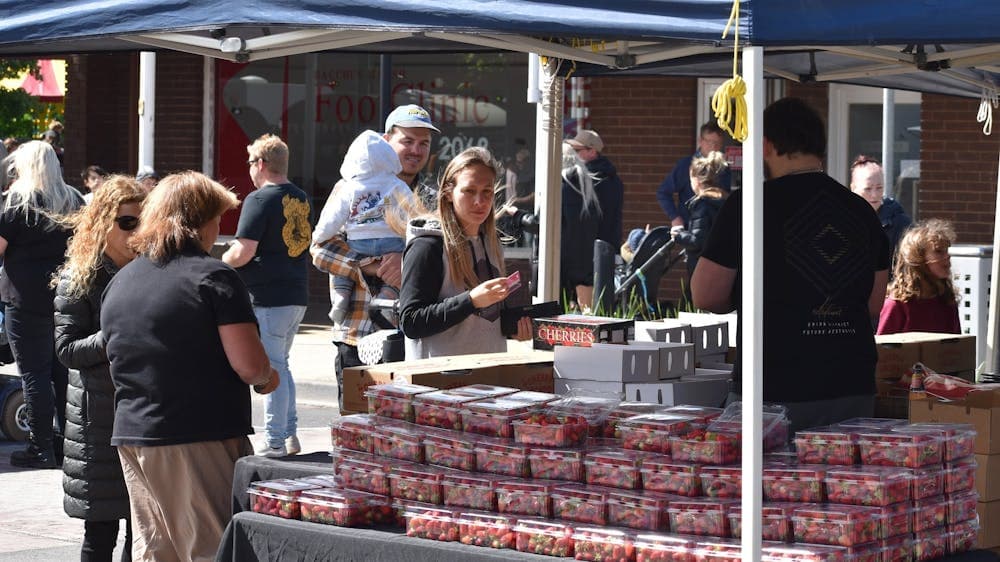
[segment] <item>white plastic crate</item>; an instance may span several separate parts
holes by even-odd
[[[950,247],[949,252],[951,258],[953,283],[960,297],[959,312],[962,333],[976,336],[977,345],[976,366],[981,365],[987,358],[987,327],[989,311],[992,261],[992,246],[959,244]]]

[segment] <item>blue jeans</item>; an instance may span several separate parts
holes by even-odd
[[[282,447],[285,439],[295,435],[297,430],[297,418],[295,384],[289,368],[289,355],[293,340],[306,310],[305,306],[292,305],[277,307],[254,307],[263,345],[272,367],[279,373],[280,383],[275,391],[265,396],[265,438],[269,447]]]
[[[356,258],[361,259],[367,257],[381,256],[391,253],[401,253],[405,248],[405,241],[399,237],[387,237],[383,238],[378,238],[354,240],[348,240],[347,243],[352,253],[357,254]],[[354,287],[354,283],[352,279],[346,277],[334,276],[334,288],[352,291]]]

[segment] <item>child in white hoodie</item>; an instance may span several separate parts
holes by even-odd
[[[366,130],[353,141],[348,150],[340,170],[342,179],[334,188],[322,210],[313,235],[313,244],[324,242],[343,230],[346,234],[347,243],[358,260],[403,251],[405,244],[403,238],[391,228],[385,220],[386,204],[396,204],[406,199],[405,208],[412,204],[412,192],[408,185],[397,177],[402,168],[398,155],[383,137],[374,131]],[[336,322],[343,321],[355,284],[352,278],[337,276],[334,280],[334,300],[330,318]]]

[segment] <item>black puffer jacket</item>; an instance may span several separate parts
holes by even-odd
[[[56,291],[55,306],[55,334],[56,350],[59,360],[70,369],[67,397],[63,468],[64,510],[71,517],[94,521],[108,521],[129,517],[129,500],[117,451],[110,443],[114,417],[114,393],[105,346],[100,330],[100,304],[102,294],[117,269],[105,256],[103,267],[99,268],[89,292],[84,298],[67,298],[67,279],[61,279]]]

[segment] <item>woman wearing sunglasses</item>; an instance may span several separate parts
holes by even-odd
[[[134,179],[124,176],[112,176],[106,180],[88,205],[65,221],[74,231],[66,253],[66,259],[56,279],[55,320],[55,341],[58,358],[69,369],[63,468],[64,509],[69,517],[84,519],[84,537],[81,553],[81,561],[111,561],[119,530],[119,520],[126,520],[126,543],[121,560],[131,560],[131,528],[129,524],[129,500],[118,454],[110,444],[114,417],[114,389],[100,324],[100,308],[102,294],[114,275],[136,256],[127,244],[139,223],[140,207],[147,193]]]
[[[83,204],[82,195],[63,181],[60,165],[52,146],[39,140],[22,144],[13,155],[13,168],[17,178],[8,189],[0,218],[0,252],[4,259],[4,273],[0,278],[0,298],[6,305],[5,325],[22,382],[30,427],[29,442],[26,450],[13,452],[9,460],[13,466],[37,468],[55,468],[63,447],[57,441],[53,422],[57,419],[60,435],[64,424],[67,377],[67,370],[57,359],[54,352],[53,291],[50,285],[51,278],[63,261],[71,231],[58,223],[58,217],[74,213]]]

